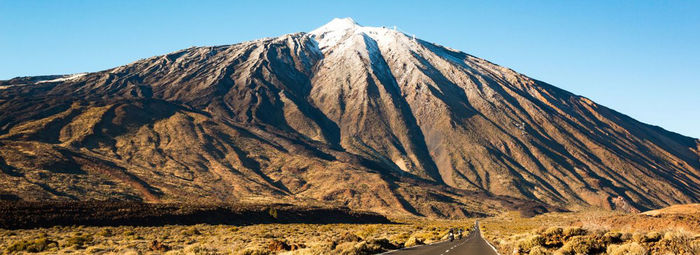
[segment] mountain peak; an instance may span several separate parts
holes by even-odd
[[[319,48],[324,52],[325,52],[333,48],[337,45],[342,44],[349,39],[356,38],[355,36],[369,37],[381,44],[380,42],[389,43],[394,43],[402,39],[401,37],[405,35],[394,28],[393,30],[383,26],[379,27],[362,26],[357,23],[351,18],[334,18],[332,21],[310,32],[309,32],[318,43]]]
[[[348,17],[344,18],[335,18],[326,24],[316,29],[311,32],[313,34],[334,31],[344,31],[359,26],[359,24],[355,22],[352,18]]]

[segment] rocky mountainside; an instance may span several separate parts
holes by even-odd
[[[700,202],[700,141],[640,122],[582,97],[468,54],[421,40],[389,28],[362,27],[350,19],[336,19],[316,30],[224,46],[190,48],[99,72],[60,76],[22,77],[0,82],[0,191],[4,199],[43,200],[138,200],[154,202],[274,202],[338,204],[385,213],[405,213],[432,216],[458,216],[487,213],[507,207],[549,205],[571,209],[587,207],[650,209],[678,203]]]

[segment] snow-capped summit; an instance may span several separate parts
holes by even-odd
[[[321,34],[326,32],[337,31],[343,31],[360,25],[357,23],[351,18],[347,17],[348,18],[335,18],[328,23],[310,32],[312,34]]]
[[[318,43],[319,48],[323,50],[329,49],[338,44],[348,33],[353,32],[357,28],[361,26],[356,23],[352,18],[334,18],[333,20],[326,24],[310,32],[314,37]]]
[[[364,41],[364,37],[368,37],[375,41],[379,47],[386,46],[393,47],[399,42],[406,43],[410,38],[397,30],[384,27],[377,27],[361,26],[351,18],[335,18],[322,26],[309,32],[318,43],[318,47],[324,53],[329,51],[339,45],[346,45],[342,48],[357,46],[364,47],[362,42],[360,46],[354,42]]]

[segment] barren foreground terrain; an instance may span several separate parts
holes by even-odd
[[[373,254],[406,246],[434,242],[438,240],[447,233],[449,227],[457,227],[470,228],[469,221],[435,221],[426,223],[382,224],[263,224],[247,226],[215,225],[207,225],[203,224],[190,226],[174,225],[158,227],[85,227],[81,226],[42,228],[23,230],[0,230],[0,250],[7,254],[19,252],[70,253],[74,252],[104,254],[108,253],[127,254],[159,253],[176,254],[278,254],[282,253],[297,254]]]
[[[259,224],[246,226],[201,224],[194,225],[134,226],[101,227],[93,226],[71,226],[12,230],[0,229],[0,250],[5,254],[29,252],[39,252],[47,254],[67,253],[123,254],[375,254],[401,248],[441,241],[451,228],[472,229],[475,219],[451,220],[431,220],[423,218],[393,219],[395,224]],[[700,254],[700,213],[693,211],[666,213],[662,211],[654,216],[643,214],[627,214],[603,211],[593,211],[562,213],[549,213],[525,219],[514,211],[479,220],[483,236],[497,248],[501,254]]]
[[[494,217],[482,220],[482,231],[486,239],[495,245],[501,254],[700,254],[700,210],[687,210],[681,213],[674,210],[675,213],[658,213],[654,216],[646,215],[649,213],[620,213],[605,211],[586,211],[571,213],[549,213],[529,218],[522,218],[514,213],[507,213]],[[656,210],[664,212],[666,209]]]

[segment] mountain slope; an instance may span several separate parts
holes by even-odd
[[[387,28],[361,27],[350,19],[337,19],[309,33],[299,33],[225,46],[191,48],[100,72],[69,76],[27,77],[0,82],[0,161],[5,177],[0,190],[26,200],[81,199],[140,199],[148,201],[290,201],[294,203],[336,203],[383,212],[397,210],[414,214],[444,216],[486,212],[527,201],[575,209],[588,206],[647,209],[678,203],[698,202],[700,198],[700,141],[642,123],[589,100],[470,55],[421,40]]]

